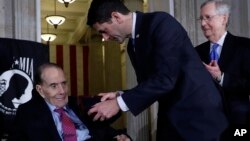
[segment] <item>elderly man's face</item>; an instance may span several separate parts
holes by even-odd
[[[55,106],[58,108],[60,108],[64,106],[68,103],[68,88],[63,70],[58,68],[52,67],[48,68],[45,68],[42,73],[42,84],[38,85],[36,85],[36,88],[39,93],[46,101]]]
[[[222,35],[223,35],[226,30],[226,26],[228,18],[226,15],[217,14],[216,12],[216,8],[214,3],[210,3],[201,8],[200,15],[201,28],[206,38],[207,38],[211,41],[213,41],[215,42],[219,40]]]

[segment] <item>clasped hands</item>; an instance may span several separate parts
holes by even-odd
[[[101,102],[98,103],[93,106],[92,107],[88,112],[88,115],[94,115],[93,121],[94,119],[94,121],[98,120],[103,121],[106,119],[109,119],[118,113],[120,109],[116,98],[118,94],[116,93],[118,92],[110,92],[106,93],[102,93],[98,94],[98,96],[102,96],[101,98]]]
[[[213,60],[208,64],[202,63],[206,66],[205,67],[211,75],[215,80],[218,80],[218,78],[221,78],[222,73],[217,62],[218,61]]]

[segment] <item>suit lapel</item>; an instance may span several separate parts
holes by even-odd
[[[140,32],[140,27],[143,27],[141,26],[143,22],[143,13],[139,12],[136,12],[136,18],[135,33],[135,45],[136,47],[137,41],[138,39],[140,35],[139,36]]]
[[[203,58],[205,63],[207,63],[207,65],[210,61],[210,42],[207,42],[205,45],[204,51],[203,51],[201,56],[206,56],[206,58]],[[204,54],[203,55],[203,53],[204,53]]]
[[[142,53],[145,48],[145,46],[141,45],[142,41],[141,39],[140,41],[141,36],[145,36],[143,37],[141,38],[144,39],[146,34],[143,34],[143,30],[145,33],[145,30],[148,30],[145,28],[149,28],[145,26],[148,25],[145,23],[150,21],[145,21],[145,17],[146,18],[145,14],[140,12],[136,12],[136,16],[137,14],[136,18],[135,33],[135,40],[134,38],[135,45],[134,43],[135,50],[135,54],[136,56],[141,53]]]
[[[43,103],[43,104],[38,111],[40,115],[41,120],[40,120],[42,125],[40,126],[44,126],[47,131],[46,131],[48,135],[52,137],[54,141],[61,141],[61,139],[57,130],[55,123],[53,119],[53,117],[49,108],[45,102],[44,100]],[[42,132],[44,132],[43,130]]]
[[[208,41],[206,42],[199,47],[198,48],[198,52],[201,59],[204,63],[208,64],[210,61],[210,54],[209,56],[210,50],[210,42]]]
[[[223,71],[230,62],[232,56],[233,58],[234,50],[232,48],[234,45],[234,39],[233,35],[231,35],[228,31],[228,33],[225,38],[221,52],[219,61],[218,62],[219,65],[221,70]]]

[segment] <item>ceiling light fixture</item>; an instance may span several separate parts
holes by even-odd
[[[43,33],[42,32],[41,37],[44,41],[49,42],[54,41],[56,38],[56,34],[50,33],[49,34],[48,24],[47,22],[47,33]]]
[[[48,33],[43,33],[41,36],[42,39],[47,42],[50,41],[50,42],[55,40],[56,38],[56,34]]]
[[[65,7],[68,7],[69,4],[74,2],[76,0],[57,0],[61,3],[64,3]]]
[[[57,15],[56,12],[56,0],[55,1],[54,5],[55,13],[54,15],[49,15],[45,17],[46,21],[50,24],[54,26],[55,29],[57,29],[57,26],[63,24],[65,20],[65,17],[60,15]]]

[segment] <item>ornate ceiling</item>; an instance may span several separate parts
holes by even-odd
[[[64,4],[61,3],[56,0],[56,9],[55,6],[55,0],[41,0],[41,32],[44,33],[50,32],[56,34],[57,38],[50,44],[76,44],[80,41],[81,42],[83,42],[84,36],[86,32],[88,29],[86,25],[86,21],[87,13],[91,0],[76,0],[72,3],[66,8]],[[55,14],[55,8],[56,10],[56,15],[61,15],[65,17],[66,18],[65,22],[61,25],[59,25],[56,30],[52,25],[47,24],[45,18],[47,15],[51,15]]]

